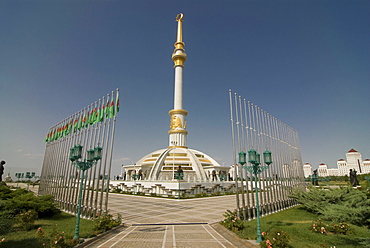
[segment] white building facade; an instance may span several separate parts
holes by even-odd
[[[370,159],[365,159],[363,162],[361,153],[352,148],[353,149],[349,150],[346,154],[346,156],[347,162],[343,159],[339,159],[337,162],[338,172],[338,176],[342,176],[349,175],[349,170],[352,169],[357,171],[357,174],[365,174],[370,173]]]
[[[319,166],[318,171],[318,175],[321,177],[325,177],[329,176],[328,172],[328,168],[326,164],[322,163]]]
[[[304,173],[304,177],[306,178],[310,177],[313,173],[311,164],[307,163],[305,165],[304,163],[303,169]]]

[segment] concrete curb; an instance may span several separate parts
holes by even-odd
[[[108,236],[113,236],[121,232],[125,229],[129,227],[127,225],[126,227],[123,223],[122,225],[112,228],[112,229],[105,232],[97,235],[97,236],[90,238],[85,239],[84,242],[81,243],[74,247],[79,248],[85,247],[93,243],[98,240],[101,240],[107,237]]]
[[[234,245],[239,248],[252,248],[261,247],[253,240],[246,240],[242,239],[239,237],[233,232],[229,230],[220,224],[218,223],[210,224],[210,226],[214,229],[222,236]]]

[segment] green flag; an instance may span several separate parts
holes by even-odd
[[[105,115],[105,118],[109,118],[109,100],[107,97],[107,100],[104,111]]]
[[[82,130],[80,129],[83,128],[83,117],[84,119],[83,114],[81,114],[81,116],[79,118],[78,127],[77,125],[78,130]]]
[[[82,127],[85,128],[88,126],[88,116],[86,114],[85,112],[82,120]]]
[[[95,106],[94,109],[91,111],[90,122],[89,124],[92,125],[96,123],[96,114],[97,110]]]
[[[101,121],[99,121],[100,115],[100,108],[98,107],[95,112],[94,117],[95,115],[93,124],[95,124]]]
[[[104,120],[105,113],[105,109],[104,106],[105,106],[103,102],[99,113],[98,121],[101,122],[105,121]]]
[[[51,131],[49,131],[46,136],[44,140],[45,144],[46,143],[50,141],[51,134]]]
[[[116,102],[116,106],[115,113],[117,115],[119,111],[120,107],[119,96],[119,92],[117,88]]]
[[[72,132],[71,131],[73,124],[73,119],[71,119],[68,123],[67,130],[66,131],[66,135],[68,135]]]
[[[109,107],[109,113],[108,118],[111,118],[115,116],[115,106],[113,97],[112,95],[112,100]]]
[[[76,118],[75,116],[73,127],[73,131],[74,133],[77,132],[78,128],[79,116],[77,116]]]

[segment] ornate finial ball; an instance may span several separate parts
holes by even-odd
[[[182,13],[178,14],[176,17],[176,21],[182,21],[184,16]]]

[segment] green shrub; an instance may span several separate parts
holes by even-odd
[[[262,233],[264,241],[260,243],[260,247],[267,248],[285,248],[289,247],[289,237],[287,233],[287,232],[282,231],[278,230],[275,230],[275,231],[267,233],[264,232]]]
[[[112,215],[107,213],[104,213],[99,217],[95,219],[94,220],[94,230],[98,232],[104,232],[113,228],[121,224],[122,220],[121,216],[122,215],[118,214],[117,218],[114,219]]]
[[[370,227],[370,196],[359,190],[347,187],[347,188],[324,190],[313,188],[306,192],[299,190],[295,191],[290,197],[297,200],[300,203],[304,205],[307,210],[316,214],[322,215],[322,218],[334,221],[341,222],[339,221],[347,222],[361,226],[365,226]]]
[[[236,210],[232,211],[228,210],[222,215],[226,218],[224,220],[219,223],[222,225],[233,232],[237,232],[243,229],[244,227],[244,222],[238,217],[237,216],[237,212]]]
[[[34,223],[38,216],[36,211],[32,209],[25,212],[19,213],[16,217],[16,226],[22,229],[27,231],[31,229]]]
[[[53,196],[49,195],[40,196],[36,196],[32,193],[28,193],[24,194],[20,194],[10,199],[6,200],[4,206],[4,210],[12,211],[16,215],[22,212],[27,211],[33,209],[38,213],[39,218],[48,217],[52,216],[55,214],[60,212],[53,200]]]
[[[122,189],[118,188],[115,188],[110,192],[115,193],[122,193]]]
[[[80,242],[77,240],[66,237],[65,233],[63,232],[58,231],[57,224],[50,233],[45,233],[45,232],[40,226],[38,229],[36,233],[38,241],[39,241],[42,247],[51,248],[63,248],[72,247],[78,244]]]
[[[327,224],[322,221],[322,219],[319,219],[313,223],[311,229],[312,232],[319,233],[327,235],[328,234],[341,234],[346,235],[352,233],[348,224],[344,222],[340,222],[339,224],[333,224],[335,223],[329,224]]]
[[[8,187],[4,185],[1,185],[0,188],[0,200],[5,200],[9,198],[11,198],[11,196],[12,190]]]
[[[0,211],[0,234],[4,234],[9,232],[12,231],[12,227],[14,223],[14,215],[9,211]],[[1,202],[1,199],[0,201]],[[0,204],[1,206],[1,203]]]
[[[326,224],[320,219],[317,220],[317,221],[312,224],[311,231],[317,233],[326,234],[327,232],[326,227],[327,229],[327,224]]]
[[[202,193],[195,194],[195,198],[199,198],[206,197],[208,196],[206,192],[202,192]]]
[[[212,193],[211,196],[221,196],[221,192],[219,191]]]

